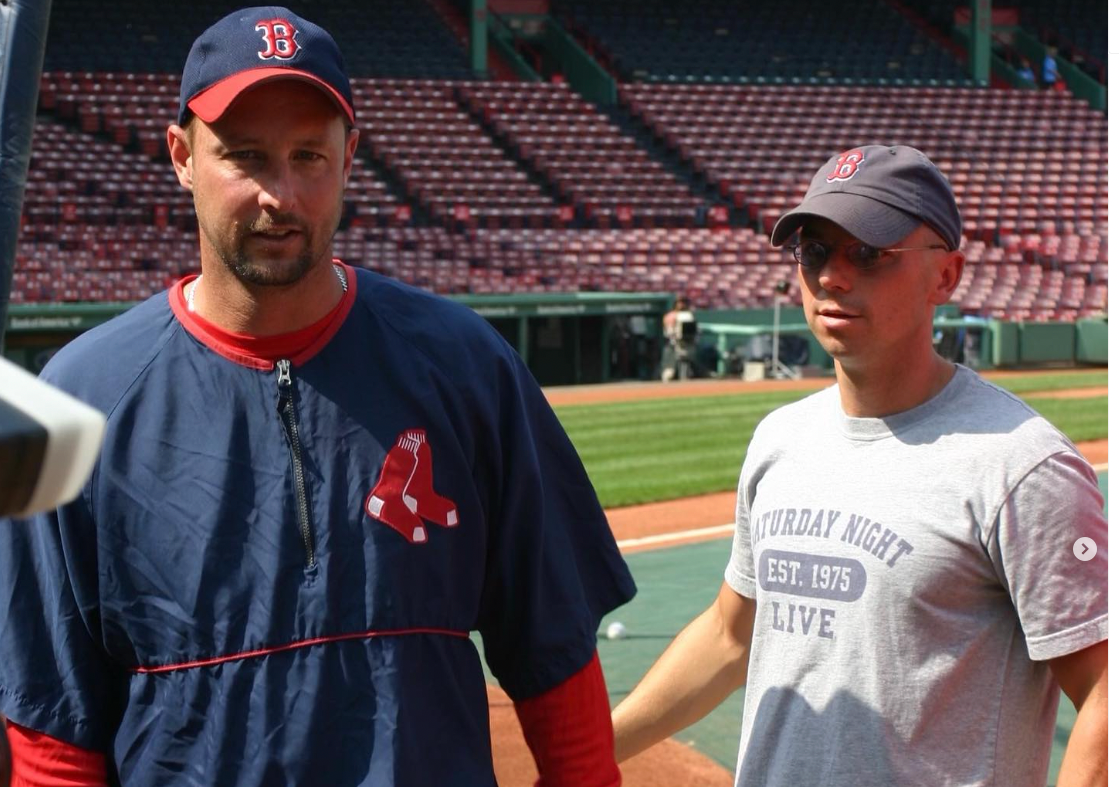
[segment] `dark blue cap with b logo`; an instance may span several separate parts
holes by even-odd
[[[192,114],[207,122],[217,121],[243,91],[262,82],[283,79],[300,79],[322,89],[347,116],[351,124],[355,122],[351,87],[341,52],[331,35],[319,26],[278,5],[243,9],[229,14],[206,30],[193,44],[183,70],[178,121],[181,126]]]
[[[922,224],[929,226],[953,249],[959,249],[962,231],[961,216],[950,184],[942,172],[920,150],[902,145],[868,145],[848,150],[831,159],[817,171],[800,205],[782,216],[775,225],[771,238],[772,245],[781,246],[809,219],[815,217],[832,221],[859,240],[877,247],[887,247],[901,240]]]

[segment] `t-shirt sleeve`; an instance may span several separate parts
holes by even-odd
[[[747,481],[748,463],[743,466],[737,492],[734,535],[732,541],[731,556],[724,574],[724,579],[731,588],[744,597],[755,598],[757,594],[751,535],[749,489]]]
[[[1107,638],[1107,523],[1103,513],[1103,502],[1095,473],[1082,456],[1066,450],[1049,457],[1032,469],[1012,490],[997,515],[992,531],[989,549],[999,579],[1007,589],[1024,631],[1029,655],[1034,660],[1047,660],[1073,653]],[[1078,560],[1073,547],[1082,536],[1093,539],[1097,553],[1091,560]]]
[[[121,672],[110,664],[98,641],[96,537],[82,495],[74,502],[56,511],[18,520],[0,520],[0,656],[0,711],[15,723],[85,749],[106,751],[118,714],[112,709],[124,684]]]
[[[484,454],[476,471],[489,520],[489,546],[478,628],[482,636],[487,662],[504,689],[515,700],[536,696],[556,686],[585,666],[594,654],[597,630],[603,615],[630,600],[637,591],[579,457],[533,377],[511,350],[505,355],[493,430],[482,442]]]

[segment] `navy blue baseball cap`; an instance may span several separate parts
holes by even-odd
[[[810,218],[817,217],[832,221],[859,240],[877,247],[888,247],[906,237],[922,224],[929,225],[952,250],[959,249],[962,233],[961,216],[950,183],[941,171],[919,150],[906,146],[866,145],[846,151],[831,159],[816,172],[800,205],[782,216],[775,225],[771,238],[773,246],[780,246]]]
[[[280,6],[260,6],[235,11],[208,28],[193,44],[183,70],[178,121],[181,126],[192,114],[209,123],[218,120],[242,92],[263,82],[282,79],[299,79],[319,87],[337,104],[352,124],[355,120],[351,88],[341,51],[329,33],[317,25]]]

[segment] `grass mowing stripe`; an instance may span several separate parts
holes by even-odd
[[[585,465],[603,506],[609,507],[642,503],[734,489],[747,445],[758,422],[775,407],[808,396],[811,392],[784,391],[755,394],[675,398],[560,406],[555,409]],[[1029,403],[1075,441],[1107,438],[1107,397],[1080,399],[1053,399],[1040,394],[1029,396]],[[1076,388],[1095,384],[1094,375],[1044,375],[1027,379],[1044,381],[1037,390],[1054,390],[1054,386],[1074,382]]]
[[[592,418],[584,416],[577,419],[569,418],[565,412],[559,411],[561,420],[585,462],[608,461],[614,457],[625,457],[639,463],[643,460],[656,461],[660,455],[677,456],[736,444],[741,452],[758,421],[772,410],[777,403],[724,400],[706,408],[707,401],[700,400],[689,405],[666,406],[654,409],[642,408],[639,418],[614,404]]]
[[[665,417],[678,418],[683,414],[699,411],[713,414],[741,411],[744,407],[766,411],[806,396],[811,391],[782,391],[759,394],[746,394],[734,393],[715,396],[702,396],[610,402],[578,405],[562,405],[555,408],[565,425],[577,426],[586,423],[596,423],[610,418],[633,422],[651,421]]]
[[[1028,404],[1053,423],[1074,442],[1106,438],[1108,434],[1107,420],[1108,404],[1106,396],[1077,399],[1046,398],[1042,396],[1029,397]]]
[[[556,411],[582,459],[604,507],[614,507],[734,489],[746,447],[758,422],[776,406],[804,397],[808,393],[786,391],[749,396],[735,395],[557,407]]]
[[[1070,374],[1062,374],[1058,373],[1017,377],[1001,377],[991,381],[1001,387],[1018,395],[1034,391],[1050,391],[1104,386],[1108,385],[1106,370],[1097,372]]]
[[[650,425],[644,424],[638,427],[625,427],[605,426],[586,429],[571,428],[567,430],[586,461],[618,455],[632,456],[636,459],[663,451],[682,453],[737,441],[744,447],[755,426],[769,411],[754,412],[716,418],[697,416]]]

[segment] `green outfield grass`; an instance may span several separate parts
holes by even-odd
[[[811,392],[786,392],[660,399],[557,407],[556,412],[583,461],[604,507],[612,507],[658,501],[734,489],[747,445],[759,420],[774,408],[796,400]],[[1054,399],[1035,392],[1106,385],[1106,372],[1073,375],[1059,374],[999,379],[997,384],[1024,395],[1029,403],[1075,441],[1107,438],[1107,400],[1105,396],[1082,399]]]
[[[1069,438],[1076,442],[1106,438],[1108,404],[1106,396],[1095,397],[1083,399],[1062,399],[1046,398],[1042,395],[1023,397],[1033,408],[1063,431]]]
[[[664,500],[735,488],[746,446],[758,422],[774,408],[805,396],[804,392],[773,393],[650,400],[557,408],[557,414],[579,453],[603,505],[609,507]]]
[[[1107,369],[1093,372],[1072,374],[1057,372],[1051,374],[1029,375],[1018,377],[1001,377],[992,381],[1000,386],[1020,396],[1032,392],[1108,386]]]

